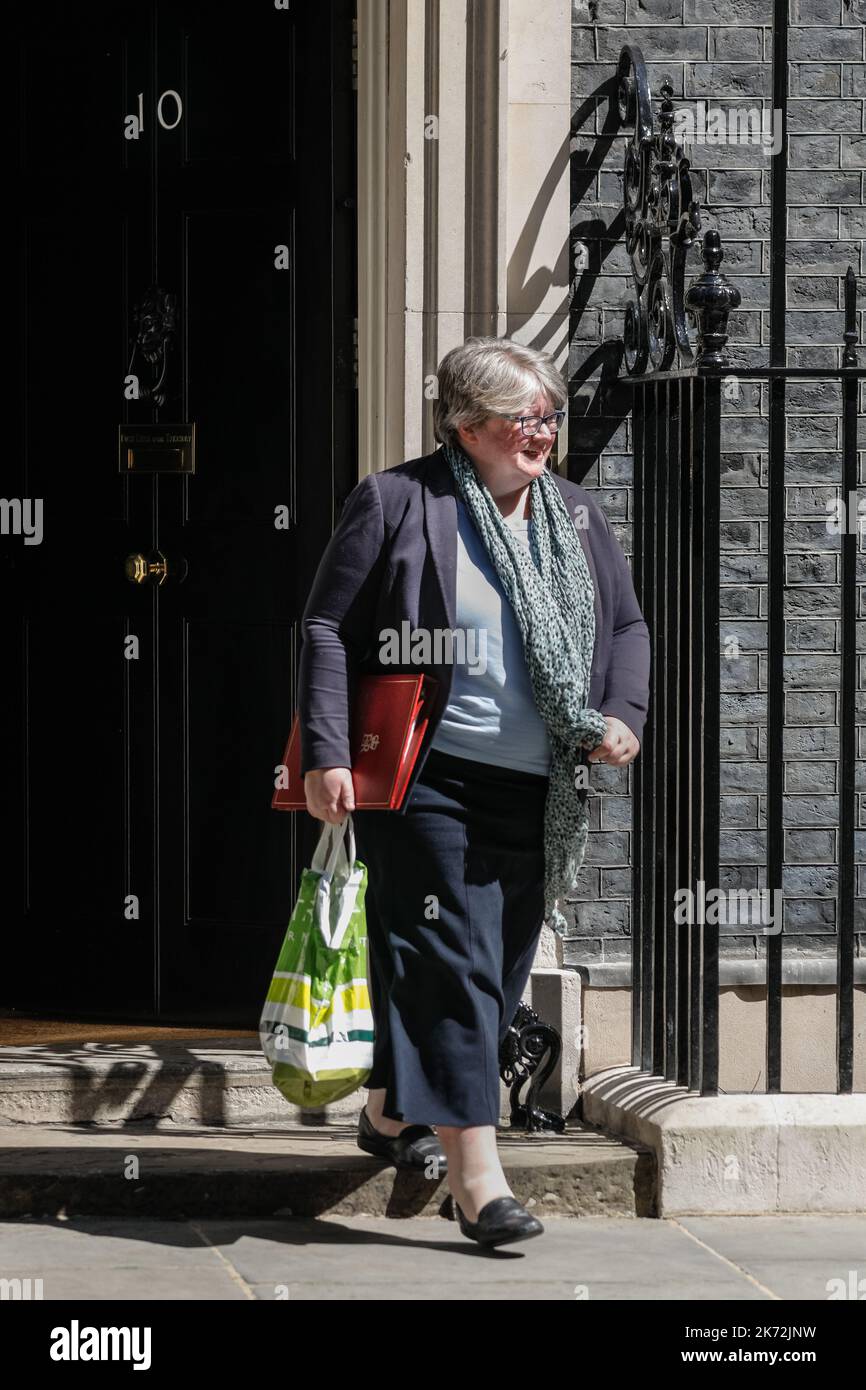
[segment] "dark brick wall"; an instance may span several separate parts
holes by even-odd
[[[624,308],[631,295],[631,274],[623,242],[622,169],[624,141],[612,116],[616,65],[623,42],[638,43],[647,63],[656,114],[662,77],[671,79],[675,107],[701,99],[722,108],[772,105],[772,0],[587,0],[574,0],[572,35],[572,305],[569,362],[571,391],[570,474],[597,492],[628,555],[632,547],[632,434],[626,394],[610,384],[618,372]],[[809,955],[835,949],[838,814],[840,542],[826,527],[827,499],[841,494],[839,385],[803,381],[788,388],[786,470],[787,490],[785,901],[786,950]],[[858,277],[860,304],[866,306],[866,0],[790,0],[786,354],[790,364],[835,365],[841,360],[843,275],[850,263]],[[722,526],[722,887],[764,886],[768,388],[744,383],[739,396],[724,404]],[[769,350],[770,152],[756,145],[693,145],[689,153],[704,226],[722,234],[725,270],[742,294],[741,308],[730,318],[730,356],[741,365],[767,363]],[[630,953],[631,770],[595,768],[590,802],[593,832],[573,903],[575,935],[566,945],[569,963],[627,960]],[[861,803],[857,892],[866,894],[866,763],[856,769]],[[760,956],[762,939],[738,937],[722,943],[729,954]],[[866,622],[858,624],[858,651],[866,652]],[[866,620],[866,590],[860,589],[858,613]],[[702,269],[697,247],[692,249],[692,272]],[[866,696],[860,693],[857,718],[866,717]],[[861,730],[860,755],[866,759],[866,731]],[[862,452],[857,480],[865,482]],[[857,328],[864,343],[862,307]],[[862,897],[856,905],[865,928]]]

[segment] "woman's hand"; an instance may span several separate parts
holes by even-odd
[[[342,824],[347,814],[355,809],[355,801],[351,770],[344,767],[312,769],[303,778],[308,812],[315,818],[334,824]]]
[[[614,717],[605,716],[607,732],[602,742],[587,755],[587,761],[598,761],[609,765],[622,766],[631,762],[640,750],[640,743],[631,730],[624,722]]]

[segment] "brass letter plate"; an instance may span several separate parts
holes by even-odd
[[[191,474],[195,472],[195,423],[119,425],[119,472],[163,473],[184,473]]]

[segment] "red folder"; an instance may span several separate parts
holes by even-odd
[[[359,675],[350,733],[351,769],[357,809],[400,809],[428,725],[431,698],[438,683],[435,678],[425,675],[371,673]],[[304,783],[300,773],[301,757],[299,719],[296,711],[283,759],[287,772],[287,785],[276,788],[271,802],[272,808],[289,811],[306,809]]]

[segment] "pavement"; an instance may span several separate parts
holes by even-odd
[[[241,1301],[275,1300],[428,1301],[611,1301],[762,1302],[866,1298],[866,1216],[825,1215],[656,1219],[627,1217],[549,1217],[541,1211],[546,1230],[537,1238],[489,1252],[463,1237],[454,1221],[435,1216],[401,1218],[351,1215],[261,1220],[51,1219],[25,1218],[0,1222],[0,1280],[32,1279],[30,1296],[50,1300]]]

